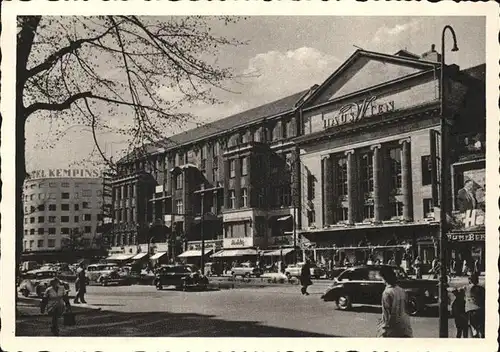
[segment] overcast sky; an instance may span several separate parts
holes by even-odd
[[[457,33],[459,52],[447,52],[447,63],[456,63],[462,68],[468,68],[485,62],[485,21],[483,17],[295,17],[252,17],[224,29],[230,28],[226,35],[244,41],[249,41],[247,45],[224,49],[218,59],[219,65],[233,68],[237,72],[249,76],[229,85],[235,93],[219,92],[218,96],[223,103],[215,106],[197,105],[189,110],[197,115],[200,122],[215,120],[286,96],[321,83],[358,48],[392,54],[403,48],[420,55],[429,49],[433,43],[439,52],[442,27],[450,23]],[[64,168],[87,157],[93,148],[91,135],[77,128],[73,129],[50,150],[39,148],[55,131],[34,115],[27,123],[27,170],[35,170],[45,168]],[[100,136],[108,155],[115,154],[122,146],[123,137],[110,135]],[[222,26],[214,25],[214,30],[222,34]],[[446,42],[451,49],[451,37]]]

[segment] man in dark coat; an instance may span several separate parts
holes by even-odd
[[[85,304],[86,302],[84,296],[86,292],[86,276],[84,267],[83,262],[78,269],[77,268],[75,285],[76,295],[74,299],[74,304],[78,304],[80,300],[81,302]]]
[[[302,266],[301,271],[300,279],[301,283],[301,293],[304,295],[310,295],[307,291],[308,286],[312,285],[310,269],[311,269],[310,261],[308,259],[305,264]]]

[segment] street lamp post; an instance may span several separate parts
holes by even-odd
[[[203,230],[204,224],[204,195],[205,194],[201,193],[201,216],[200,227],[201,247],[201,252],[200,269],[203,274],[204,274],[204,259],[205,249],[204,232],[204,228]]]
[[[293,244],[294,254],[294,264],[298,263],[297,262],[297,257],[298,253],[297,248],[297,235],[296,231],[297,211],[297,206],[298,205],[294,204],[293,211],[293,240],[294,246]]]
[[[449,24],[443,28],[441,40],[441,57],[440,88],[440,108],[441,112],[440,121],[441,132],[440,149],[440,214],[440,261],[441,265],[439,285],[439,337],[448,337],[448,304],[447,281],[447,258],[446,254],[447,248],[447,244],[446,193],[445,189],[447,179],[445,170],[446,166],[445,156],[446,140],[447,135],[446,130],[447,126],[446,117],[447,112],[446,107],[445,72],[445,38],[446,30],[449,30],[452,34],[454,45],[451,51],[458,51],[456,35],[453,29]]]

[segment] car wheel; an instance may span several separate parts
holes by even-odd
[[[342,294],[337,298],[336,302],[337,308],[340,310],[349,310],[352,308],[352,304],[350,296],[347,294]]]
[[[418,315],[421,311],[421,306],[420,302],[417,297],[413,296],[409,296],[407,302],[407,312],[410,316],[414,316]]]

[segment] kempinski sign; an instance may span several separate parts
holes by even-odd
[[[64,177],[83,178],[98,178],[102,177],[102,171],[95,169],[48,169],[44,170],[35,170],[28,173],[31,179],[46,178],[60,178]]]
[[[381,114],[394,111],[395,109],[395,104],[393,100],[384,102],[377,103],[377,96],[372,96],[358,103],[351,103],[344,105],[339,109],[328,113],[324,113],[322,117],[323,123],[323,128],[327,129],[328,128],[348,123],[353,123],[359,121],[364,118],[367,117]]]

